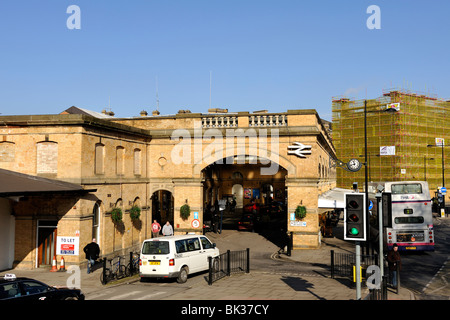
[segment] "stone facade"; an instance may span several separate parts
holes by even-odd
[[[288,232],[294,232],[294,248],[315,248],[319,244],[318,195],[335,186],[335,170],[329,168],[329,157],[335,153],[331,140],[315,110],[292,110],[279,114],[251,114],[244,112],[233,114],[207,114],[185,113],[169,116],[99,119],[88,115],[70,114],[31,116],[0,116],[0,168],[79,184],[91,192],[81,196],[60,195],[52,198],[26,198],[12,204],[16,219],[15,264],[24,267],[35,267],[39,265],[37,234],[40,230],[39,221],[57,221],[57,236],[79,237],[80,254],[65,256],[66,263],[83,264],[85,260],[82,249],[94,236],[99,238],[102,255],[123,254],[136,247],[146,238],[151,237],[150,228],[152,220],[152,196],[158,189],[172,192],[174,213],[172,222],[176,233],[201,232],[201,227],[197,228],[192,214],[188,220],[181,219],[179,213],[181,206],[188,202],[192,212],[199,212],[199,226],[203,225],[203,213],[206,203],[233,193],[233,173],[238,171],[247,178],[245,188],[259,188],[270,183],[275,190],[281,190],[281,198],[287,196],[288,218]],[[290,215],[299,204],[307,207],[307,215],[301,224],[290,222]],[[307,147],[304,156],[288,153],[289,146],[300,143]],[[110,212],[117,207],[122,209],[123,219],[121,223],[113,223]],[[251,163],[240,164],[240,156],[266,160],[264,164]],[[141,217],[137,220],[130,219],[129,210],[134,206],[141,208]],[[219,175],[209,174],[208,167],[223,160],[224,165],[216,164],[215,170]],[[231,165],[232,158],[239,163]],[[262,174],[264,167],[269,173]]]

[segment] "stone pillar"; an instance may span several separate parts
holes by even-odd
[[[290,178],[286,177],[286,184],[288,196],[287,213],[287,229],[289,234],[293,231],[293,249],[313,249],[319,247],[319,234],[318,203],[318,183],[317,179],[299,178]],[[306,217],[301,220],[291,220],[292,214],[294,214],[297,206],[305,206],[307,211]]]
[[[174,234],[185,234],[188,232],[193,232],[197,234],[202,234],[203,230],[203,185],[200,178],[181,178],[177,179],[173,179],[174,185]],[[190,208],[190,215],[187,220],[183,220],[180,215],[180,207],[187,203]],[[198,215],[198,219],[194,218]]]

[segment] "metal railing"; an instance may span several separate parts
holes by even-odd
[[[356,255],[352,253],[336,253],[331,249],[331,278],[335,279],[336,277],[347,278],[354,282],[354,270],[356,259]],[[396,276],[396,283],[393,285],[392,270],[390,272],[385,259],[383,267],[387,274],[382,277],[380,285],[378,289],[369,289],[369,294],[366,298],[366,300],[387,300],[388,296],[388,286],[391,286],[397,295],[399,293],[400,285],[400,270],[399,265],[397,265]],[[379,260],[378,255],[361,255],[361,278],[366,280],[366,270],[369,265],[379,265]]]
[[[356,255],[352,253],[337,253],[331,250],[331,278],[342,277],[353,279],[354,270],[353,270],[356,263]],[[363,267],[363,271],[365,271],[365,267],[372,265],[378,265],[378,255],[361,255],[361,266]]]
[[[212,283],[232,274],[241,273],[250,273],[250,249],[248,248],[245,250],[237,251],[233,251],[227,250],[227,252],[219,255],[217,258],[209,257],[209,265],[208,284],[212,286]]]

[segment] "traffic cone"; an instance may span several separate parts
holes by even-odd
[[[65,272],[66,271],[65,266],[65,262],[63,257],[61,257],[60,267],[59,271],[61,272]]]
[[[57,272],[58,270],[57,271],[56,260],[56,256],[54,256],[52,263],[52,267],[50,271],[51,272]]]

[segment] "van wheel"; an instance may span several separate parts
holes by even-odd
[[[220,263],[219,258],[214,258],[213,263],[213,271],[215,272],[219,272],[220,270]]]
[[[183,267],[180,271],[179,276],[178,274],[177,282],[181,284],[186,282],[188,277],[188,271],[187,267]]]

